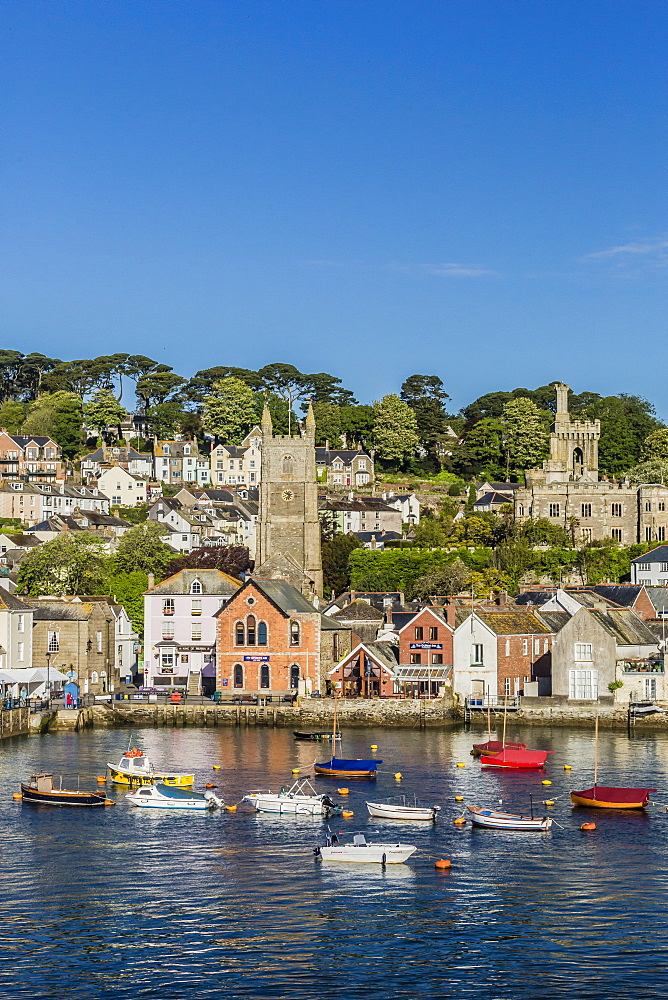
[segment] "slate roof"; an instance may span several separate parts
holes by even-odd
[[[633,559],[632,563],[640,564],[644,563],[648,564],[658,562],[668,562],[668,545],[662,545],[652,550]]]
[[[555,633],[559,631],[567,624],[571,617],[569,613],[565,611],[548,611],[538,610],[535,615],[545,623],[551,632]]]
[[[401,539],[401,534],[396,532],[390,531],[377,530],[373,531],[353,532],[354,536],[363,542],[370,542],[375,539],[377,541],[383,542],[397,540]]]
[[[411,622],[411,621],[416,615],[420,613],[419,611],[411,611],[407,612],[392,612],[392,622],[396,631],[399,631]]]
[[[476,609],[475,613],[479,619],[497,635],[525,635],[548,634],[552,631],[547,625],[543,623],[537,615],[527,611],[500,611],[496,612]]]
[[[510,499],[509,495],[498,492],[488,492],[474,502],[473,507],[484,506],[495,504],[501,505],[510,503]]]
[[[596,585],[591,588],[595,593],[606,598],[621,607],[632,608],[644,587],[641,583],[640,585]]]
[[[178,595],[189,594],[191,586],[196,578],[202,585],[202,594],[193,594],[194,598],[214,594],[231,596],[242,586],[241,581],[216,569],[184,569],[169,577],[145,593],[150,594]]]
[[[656,613],[660,614],[665,607],[668,611],[668,587],[654,586],[649,586],[645,585],[645,589],[654,607]]]
[[[34,621],[41,620],[45,621],[62,620],[84,621],[89,619],[92,609],[91,605],[87,603],[76,603],[52,602],[41,600],[26,599],[26,603],[34,610]]]
[[[42,447],[48,443],[54,444],[57,448],[56,442],[48,436],[42,436],[36,435],[32,436],[18,435],[8,435],[20,448],[25,449],[29,443],[33,442],[39,446]]]
[[[34,547],[41,544],[41,541],[30,534],[6,534],[6,537],[17,547],[25,548]]]
[[[546,603],[555,597],[556,590],[549,590],[526,591],[521,593],[515,598],[514,603],[521,606],[540,606]]]
[[[387,667],[390,672],[394,673],[399,661],[399,651],[396,642],[377,641],[379,642],[368,642],[362,643],[349,653],[345,658],[347,660],[351,659],[352,654],[361,647],[375,659]]]
[[[353,603],[332,615],[331,618],[340,620],[345,622],[350,621],[371,621],[378,622],[384,620],[384,613],[372,607],[368,602],[358,599],[356,599]]]
[[[9,593],[9,591],[4,588],[0,588],[0,609],[5,610],[13,610],[29,612],[31,608],[28,604]]]
[[[635,612],[624,609],[609,609],[604,611],[596,610],[588,611],[613,637],[618,645],[655,645],[657,640],[655,634]]]
[[[315,447],[316,464],[324,464],[331,465],[334,460],[338,458],[347,465],[351,465],[355,458],[365,458],[370,459],[370,455],[365,450],[337,450],[327,449],[323,447]]]
[[[491,482],[483,481],[489,485],[495,492],[510,492],[522,488],[521,484],[516,482]],[[479,488],[483,485],[483,482],[478,482],[473,485]]]

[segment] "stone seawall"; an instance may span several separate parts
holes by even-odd
[[[136,725],[141,726],[175,726],[264,725],[311,729],[332,729],[335,703],[330,699],[309,699],[300,705],[292,706],[271,703],[265,706],[235,705],[168,705],[120,702],[91,707],[92,724],[96,726]],[[375,726],[393,726],[413,728],[448,725],[453,722],[452,707],[449,700],[439,700],[430,702],[414,700],[374,700],[353,699],[337,701],[337,717],[340,725]]]
[[[593,728],[597,714],[600,728],[620,728],[627,729],[629,725],[629,714],[627,708],[620,705],[575,704],[566,702],[556,702],[549,698],[524,700],[518,710],[508,712],[508,725],[553,725],[578,726]],[[633,729],[668,730],[668,706],[663,706],[664,711],[654,715],[636,716],[631,723]],[[484,712],[472,713],[471,724],[474,728],[486,729],[487,718]],[[492,725],[498,732],[503,722],[503,711],[493,712]],[[456,711],[457,718],[463,721],[464,716],[463,709],[458,707]]]
[[[30,722],[30,713],[28,707],[0,710],[0,738],[4,739],[12,736],[26,734],[29,732]]]

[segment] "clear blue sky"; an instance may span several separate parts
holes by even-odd
[[[69,359],[119,351],[148,354],[187,374],[219,363],[255,368],[276,360],[339,375],[364,403],[394,390],[412,372],[440,375],[457,408],[484,392],[565,379],[577,391],[646,393],[667,418],[656,370],[665,368],[668,256],[666,123],[668,8],[661,0],[442,0],[67,0],[6,0],[1,4],[3,113],[2,346]]]

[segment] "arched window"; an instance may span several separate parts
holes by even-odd
[[[256,620],[253,615],[249,615],[247,619],[246,640],[246,644],[253,646],[256,644]]]
[[[195,579],[191,584],[190,593],[193,594],[202,594],[202,587],[201,583],[199,579]]]
[[[235,644],[243,646],[245,643],[245,631],[243,622],[238,621],[235,625]]]
[[[98,683],[99,679],[98,672],[96,671],[92,671],[90,677],[91,683],[96,684]]]
[[[269,674],[269,665],[265,663],[261,664],[260,677],[260,688],[264,689],[268,689],[270,687]]]
[[[258,624],[258,646],[267,646],[267,622],[260,621]]]
[[[524,516],[524,506],[520,503],[517,508],[517,512],[518,516]]]
[[[298,621],[291,621],[290,626],[290,646],[300,646],[300,627]]]
[[[244,686],[243,666],[238,663],[234,665],[234,688],[243,688]]]
[[[300,667],[296,664],[292,664],[290,667],[290,673],[289,684],[291,689],[298,689],[300,676]]]
[[[293,459],[291,455],[284,455],[282,462],[282,474],[285,476],[293,476],[294,470],[294,466]]]

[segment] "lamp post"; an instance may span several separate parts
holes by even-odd
[[[46,654],[47,672],[47,691],[48,707],[50,708],[51,695],[50,674],[50,662],[52,653],[47,650]]]

